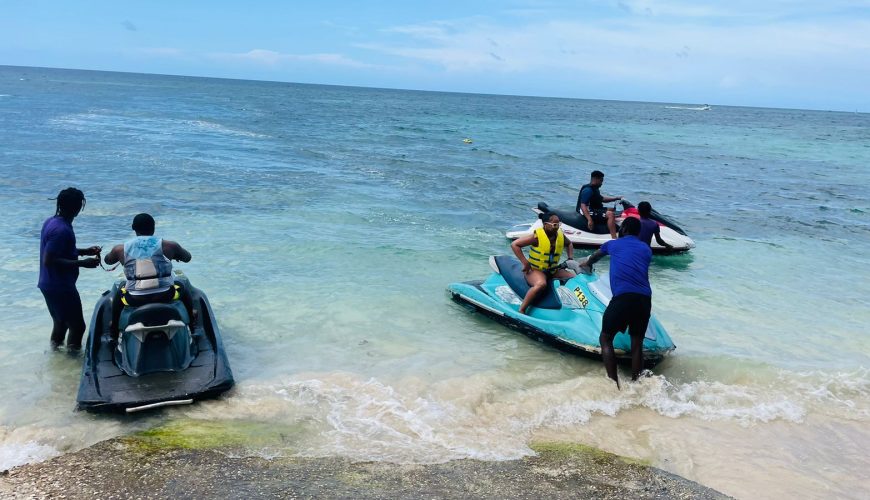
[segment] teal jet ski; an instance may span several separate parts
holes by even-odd
[[[537,302],[530,307],[528,316],[518,312],[519,307],[529,288],[522,271],[521,263],[513,256],[492,256],[489,261],[494,273],[485,280],[449,284],[448,290],[454,300],[486,315],[499,322],[517,330],[535,340],[541,341],[567,352],[601,359],[601,351],[599,342],[603,313],[612,296],[608,275],[580,274],[563,282],[553,280],[548,289]],[[650,319],[643,343],[644,366],[649,369],[657,364],[676,347],[662,325],[653,314]],[[614,338],[614,348],[618,361],[630,364],[630,336],[625,332],[620,332]]]

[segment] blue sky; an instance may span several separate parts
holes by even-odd
[[[325,0],[306,2],[149,1],[145,2],[5,0],[0,4],[0,64],[126,71],[397,88],[607,99],[870,111],[870,0],[736,0],[713,2],[682,0],[599,0],[551,2],[531,0],[410,2],[406,1],[356,2]]]

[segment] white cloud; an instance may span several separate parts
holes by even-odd
[[[669,83],[705,82],[710,85],[734,86],[739,85],[791,83],[824,68],[830,78],[849,78],[870,73],[870,68],[855,61],[865,61],[870,48],[870,21],[848,19],[726,24],[667,21],[635,17],[627,20],[603,21],[568,20],[532,23],[518,26],[500,25],[478,19],[394,27],[388,32],[404,37],[398,42],[365,44],[360,47],[442,68],[448,71],[472,74],[533,72],[542,75],[571,75],[603,81],[626,81]]]
[[[811,0],[732,0],[720,2],[701,2],[681,0],[616,0],[616,4],[622,9],[635,15],[657,17],[688,18],[715,18],[721,20],[737,18],[754,19],[809,18],[820,15],[841,13],[851,9],[870,8],[870,0],[827,0],[823,1]]]
[[[224,61],[247,62],[260,65],[273,66],[281,65],[285,63],[302,62],[311,62],[328,65],[358,68],[372,68],[372,65],[349,58],[341,54],[331,53],[299,54],[293,54],[283,53],[265,49],[254,49],[247,52],[241,53],[220,53],[210,54],[208,57],[215,60]]]
[[[700,17],[708,17],[728,15],[729,11],[719,7],[692,2],[685,2],[654,0],[619,0],[618,5],[625,10],[634,14],[648,16]]]

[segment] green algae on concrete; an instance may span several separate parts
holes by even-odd
[[[535,442],[530,445],[533,451],[541,455],[548,456],[554,458],[580,457],[594,461],[599,464],[604,465],[617,462],[628,464],[643,466],[651,466],[650,462],[644,460],[625,457],[617,455],[589,446],[577,443],[561,442],[549,442]]]
[[[224,448],[239,448],[278,447],[285,450],[291,447],[305,431],[304,426],[284,426],[271,423],[238,420],[228,421],[211,421],[191,419],[175,420],[121,439],[127,444],[144,451],[152,451],[177,448],[194,450]]]

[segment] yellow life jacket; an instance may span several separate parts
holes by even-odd
[[[539,270],[545,271],[555,267],[559,264],[564,246],[564,235],[560,228],[558,231],[554,249],[552,246],[550,240],[543,228],[538,228],[535,232],[538,241],[537,245],[530,248],[528,260],[532,267]]]

